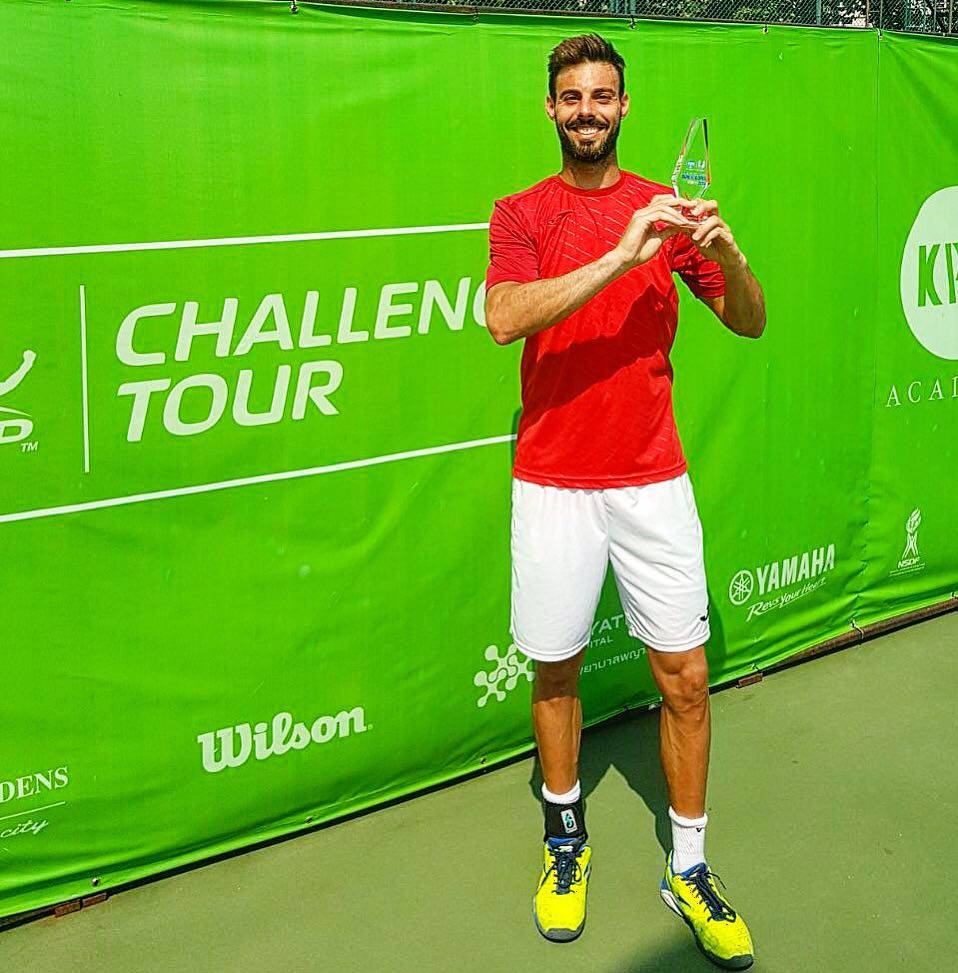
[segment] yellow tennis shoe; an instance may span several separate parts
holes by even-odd
[[[558,942],[571,941],[580,935],[585,924],[587,887],[591,866],[591,848],[584,840],[554,839],[545,842],[542,872],[533,903],[534,918],[537,929],[547,939]]]
[[[683,872],[675,873],[672,869],[672,857],[670,852],[666,862],[665,875],[661,884],[660,894],[667,905],[682,918],[691,929],[697,944],[706,957],[717,965],[726,969],[742,970],[751,966],[754,959],[751,937],[744,920],[736,912],[718,889],[715,881],[718,877],[711,872],[706,863],[702,862]]]

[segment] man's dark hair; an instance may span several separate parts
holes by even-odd
[[[619,76],[619,98],[625,91],[625,63],[622,57],[609,42],[596,33],[592,33],[568,38],[560,42],[550,53],[548,61],[549,89],[550,96],[555,100],[556,94],[556,77],[561,70],[570,66],[588,62],[602,62],[611,64],[616,68]]]

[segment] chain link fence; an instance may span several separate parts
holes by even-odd
[[[476,3],[453,0],[357,0],[362,4],[397,7],[425,7],[455,10],[482,10],[563,13],[737,22],[748,22],[854,28],[875,28],[946,35],[958,33],[958,0],[480,0]]]

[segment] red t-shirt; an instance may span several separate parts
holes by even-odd
[[[653,259],[624,273],[564,320],[526,339],[521,362],[522,408],[513,473],[517,478],[552,486],[593,489],[649,483],[678,476],[687,469],[671,407],[672,370],[669,358],[677,327],[678,295],[671,275],[676,271],[697,297],[723,295],[726,285],[719,265],[704,258],[688,237],[680,233],[667,240]],[[653,196],[671,190],[623,170],[614,186],[593,190],[576,189],[556,175],[495,202],[489,228],[490,262],[486,277],[487,290],[502,281],[524,282],[560,276],[608,253],[618,242],[634,211],[649,204]]]

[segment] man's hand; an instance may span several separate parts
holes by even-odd
[[[680,205],[687,210],[694,219],[701,220],[695,230],[689,234],[692,241],[703,255],[719,264],[724,269],[734,267],[743,262],[744,258],[735,241],[730,229],[720,216],[718,202],[714,200],[693,199],[680,201]]]
[[[679,200],[679,206],[693,217],[702,220],[689,235],[693,243],[705,257],[718,263],[722,270],[726,286],[725,295],[704,300],[728,328],[739,335],[756,338],[763,333],[765,326],[765,314],[764,295],[761,287],[751,271],[744,255],[739,249],[729,228],[719,215],[719,206],[715,200]]]
[[[651,260],[658,252],[664,241],[678,233],[690,234],[697,226],[684,215],[683,206],[692,202],[669,195],[661,194],[654,197],[648,206],[635,211],[618,244],[614,249],[628,269]]]

